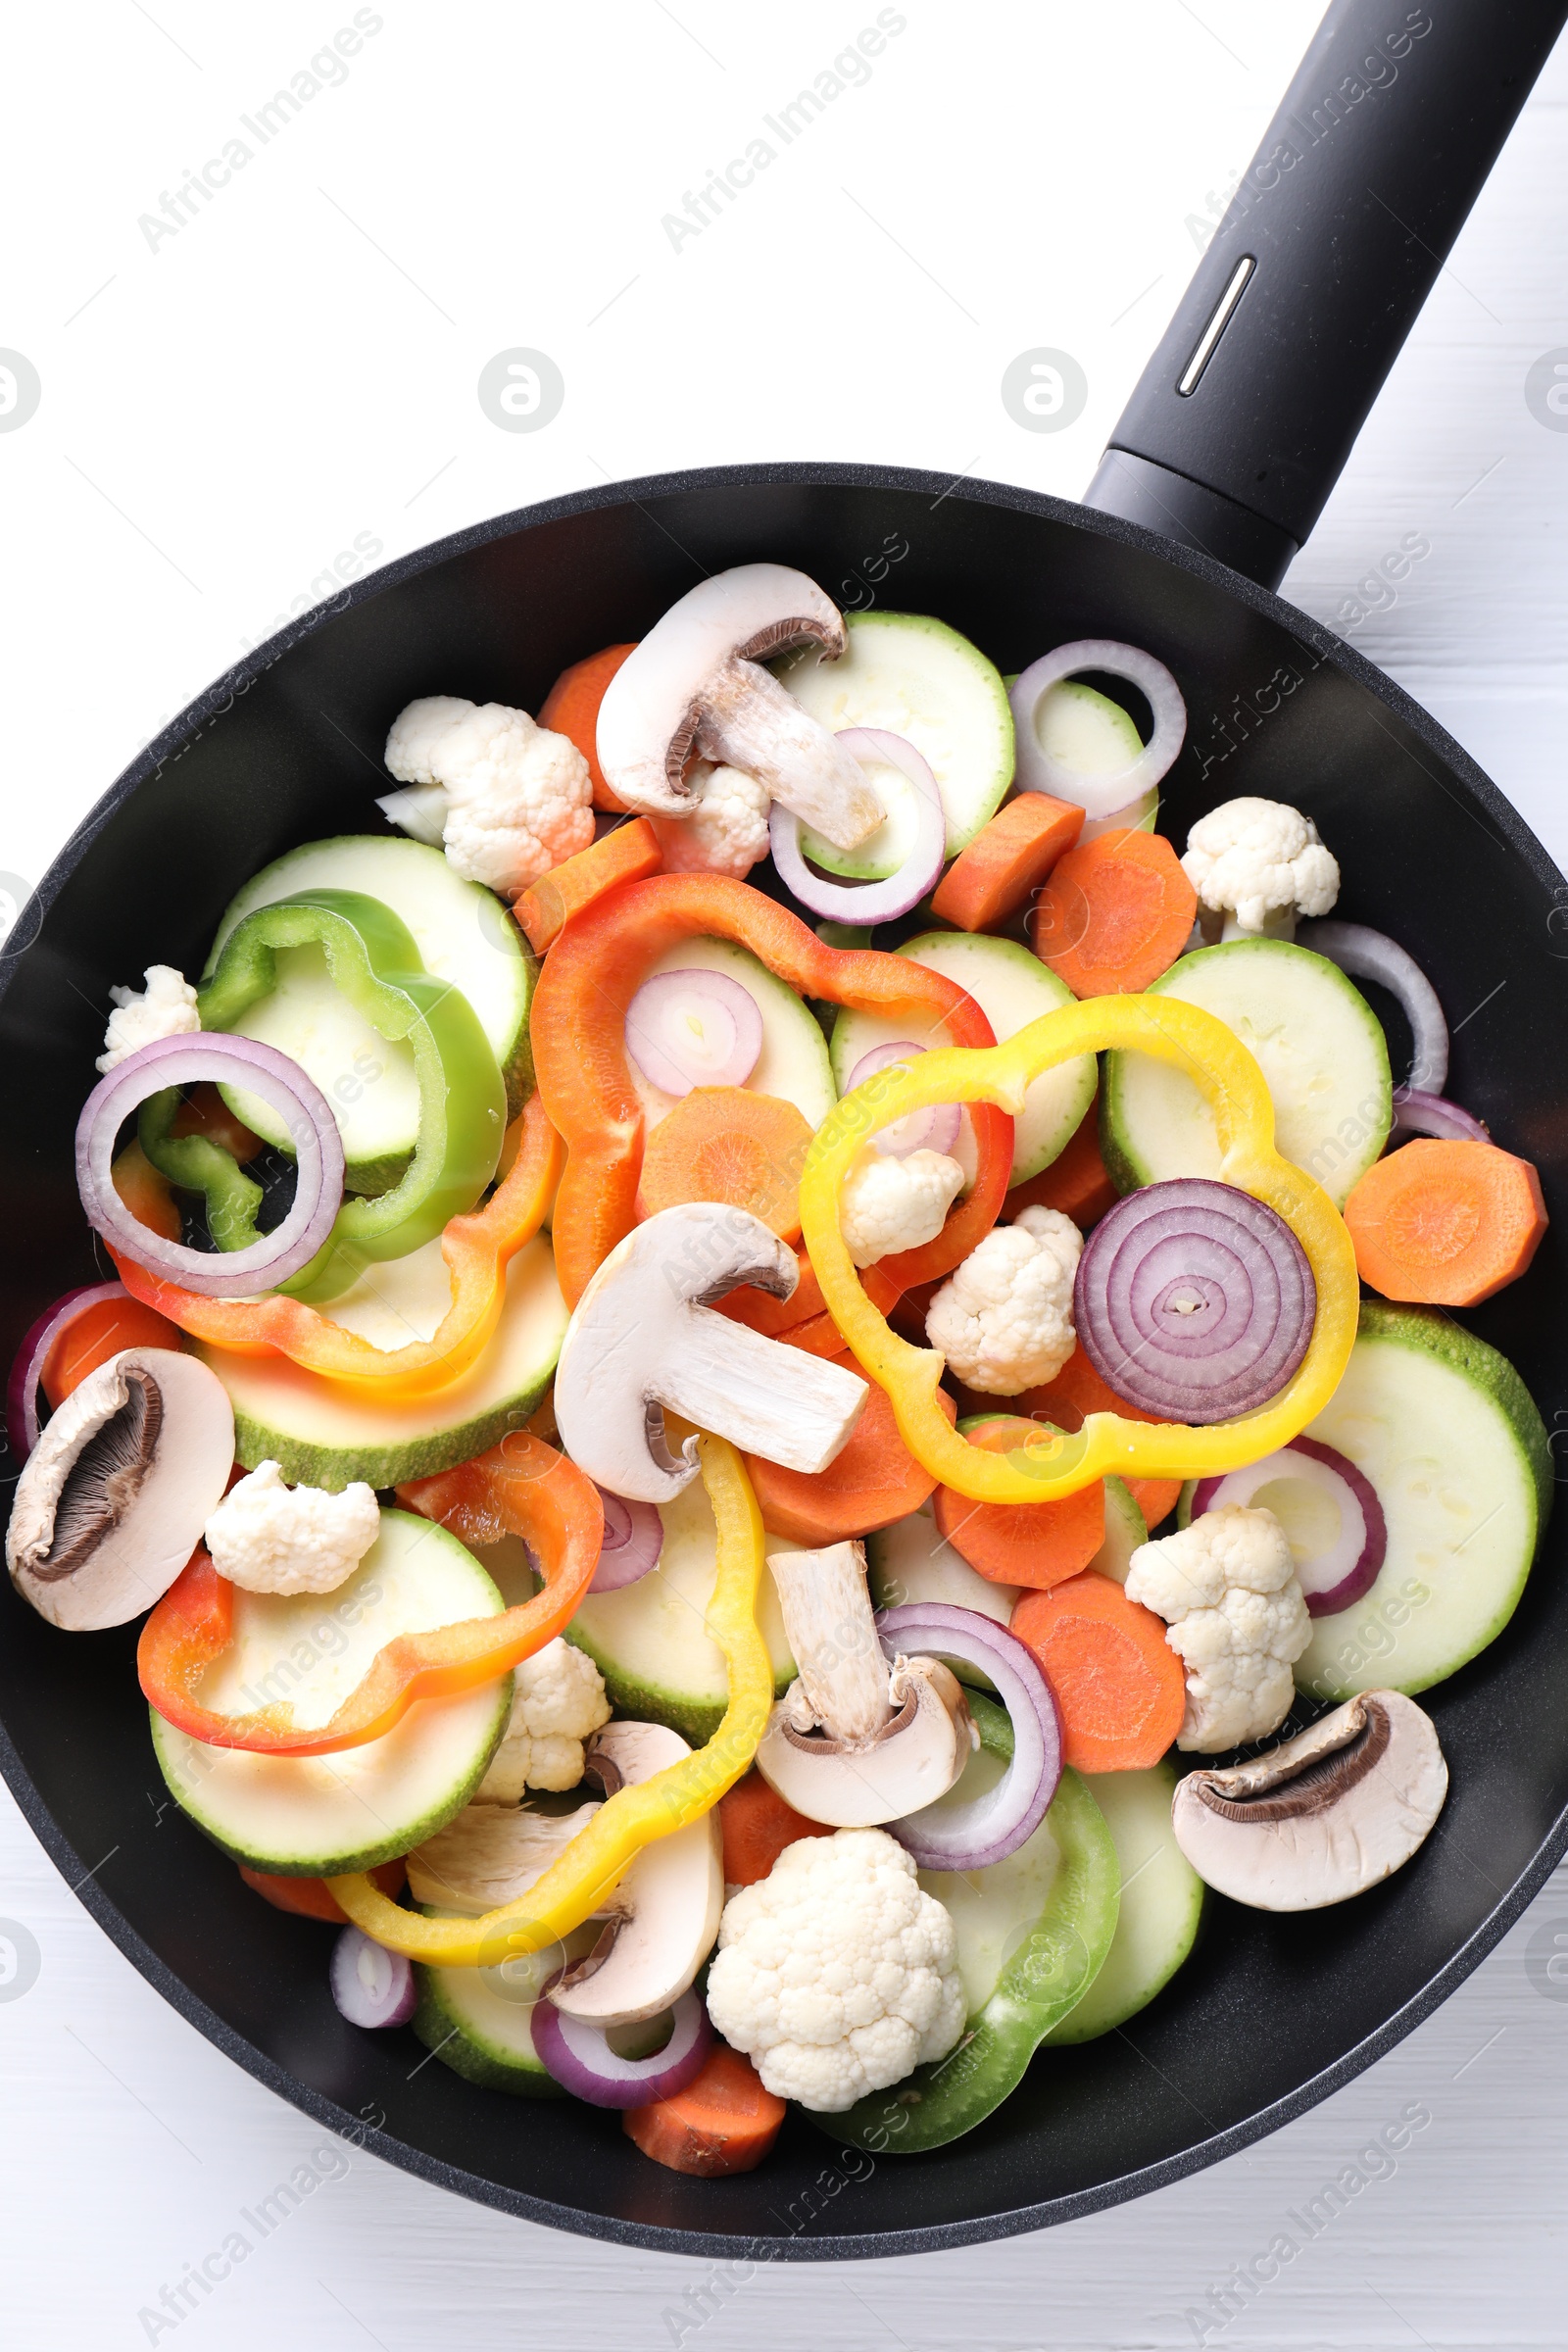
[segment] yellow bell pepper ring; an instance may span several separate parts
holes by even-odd
[[[1321,1187],[1275,1149],[1273,1103],[1258,1064],[1230,1029],[1209,1011],[1165,996],[1128,995],[1090,998],[1048,1013],[999,1047],[930,1050],[901,1068],[879,1072],[842,1101],[817,1132],[805,1163],[799,1195],[804,1238],[830,1316],[862,1368],[888,1394],[904,1443],[931,1476],[976,1502],[1040,1503],[1071,1494],[1104,1475],[1200,1477],[1248,1465],[1289,1442],[1324,1407],[1345,1371],[1357,1327],[1358,1284],[1353,1249],[1343,1221]],[[961,1101],[987,1101],[1018,1116],[1028,1085],[1045,1071],[1079,1055],[1110,1049],[1132,1049],[1171,1064],[1196,1082],[1213,1110],[1221,1155],[1219,1178],[1268,1205],[1287,1223],[1307,1257],[1316,1285],[1316,1316],[1307,1351],[1286,1388],[1261,1411],[1206,1426],[1138,1422],[1110,1413],[1093,1413],[1075,1436],[1043,1431],[1024,1449],[1004,1455],[974,1447],[955,1432],[937,1399],[945,1356],[898,1338],[866,1296],[840,1232],[839,1192],[847,1170],[870,1133],[919,1108]]]
[[[548,1947],[592,1916],[647,1843],[674,1833],[708,1812],[750,1766],[773,1703],[773,1668],[757,1621],[757,1602],[765,1547],[761,1518],[740,1456],[727,1442],[706,1434],[700,1438],[701,1470],[717,1530],[716,1574],[706,1626],[725,1657],[728,1679],[727,1708],[711,1740],[698,1751],[610,1797],[524,1896],[473,1919],[427,1919],[389,1900],[364,1873],[336,1877],[328,1882],[344,1913],[373,1941],[416,1960],[442,1967],[488,1966]]]

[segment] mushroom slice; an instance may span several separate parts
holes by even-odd
[[[607,1925],[593,1950],[560,1977],[547,1996],[564,2014],[603,2030],[658,2017],[687,1991],[716,1939],[724,1898],[718,1812],[712,1811],[643,1847],[606,1902]],[[598,1733],[590,1743],[590,1764],[606,1788],[634,1786],[692,1752],[683,1738],[661,1724],[616,1721]]]
[[[586,1474],[620,1497],[667,1502],[698,1475],[697,1440],[687,1439],[681,1458],[671,1454],[663,1428],[662,1407],[772,1462],[812,1474],[828,1466],[845,1445],[869,1394],[866,1383],[843,1367],[756,1333],[705,1304],[745,1283],[786,1299],[800,1277],[797,1257],[760,1219],[738,1207],[695,1201],[666,1209],[646,1220],[612,1250],[587,1285],[567,1326],[555,1376],[554,1408],[564,1448]]]
[[[856,761],[760,663],[800,645],[815,644],[830,661],[842,656],[847,642],[842,614],[815,582],[799,571],[773,564],[753,564],[709,577],[666,612],[616,672],[604,696],[598,720],[597,749],[604,775],[626,806],[647,814],[688,816],[695,801],[684,774],[693,753],[750,773],[800,818],[839,848],[852,849],[876,828],[886,812]]]
[[[1250,1906],[1277,1911],[1309,1910],[1348,1899],[1399,1869],[1418,1849],[1439,1816],[1447,1788],[1447,1772],[1435,1728],[1426,1713],[1400,1692],[1374,1690],[1360,1694],[1256,1761],[1223,1770],[1199,1770],[1182,1780],[1173,1802],[1173,1832],[1184,1855],[1210,1886]]]
[[[188,1561],[227,1485],[235,1451],[232,1408],[222,1384],[203,1361],[175,1350],[134,1348],[122,1350],[81,1381],[49,1420],[19,1477],[6,1543],[6,1563],[18,1591],[50,1622],[66,1630],[96,1630],[125,1623],[161,1598]]]
[[[777,1793],[806,1817],[833,1827],[863,1828],[899,1820],[943,1796],[961,1774],[977,1740],[961,1687],[948,1667],[934,1657],[897,1657],[890,1671],[882,1651],[866,1585],[863,1545],[857,1542],[768,1558],[799,1678],[773,1710],[756,1757],[758,1768]]]
[[[600,1809],[589,1801],[568,1813],[544,1813],[524,1805],[511,1806],[474,1802],[407,1856],[409,1886],[416,1901],[466,1916],[478,1916],[524,1895]]]

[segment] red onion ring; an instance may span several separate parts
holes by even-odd
[[[1051,1686],[1027,1646],[1003,1626],[976,1611],[951,1604],[914,1602],[880,1612],[875,1623],[887,1656],[922,1654],[956,1658],[987,1674],[1013,1726],[1014,1753],[1006,1772],[985,1794],[966,1804],[936,1803],[885,1826],[922,1869],[961,1871],[983,1868],[1013,1853],[1039,1826],[1056,1791],[1063,1764],[1061,1721]]]
[[[120,1282],[111,1282],[74,1290],[58,1298],[30,1327],[21,1343],[11,1368],[7,1388],[5,1413],[7,1437],[11,1453],[20,1462],[30,1453],[40,1434],[37,1398],[43,1365],[57,1337],[88,1307],[109,1298],[129,1300],[129,1295]]]
[[[1412,1032],[1413,1051],[1408,1085],[1440,1098],[1447,1075],[1449,1038],[1439,997],[1416,960],[1391,937],[1368,926],[1329,919],[1313,919],[1297,924],[1296,942],[1333,962],[1352,978],[1369,978],[1383,985],[1398,1001]]]
[[[1296,1371],[1309,1344],[1316,1308],[1315,1279],[1298,1239],[1275,1211],[1237,1188],[1207,1179],[1178,1179],[1150,1185],[1127,1196],[1097,1224],[1085,1246],[1075,1279],[1074,1309],[1078,1337],[1097,1372],[1126,1401],[1161,1419],[1203,1425],[1250,1412],[1279,1393]]]
[[[625,1018],[626,1050],[651,1084],[666,1094],[682,1098],[699,1086],[743,1086],[751,1075],[762,1050],[763,1028],[760,1009],[748,988],[727,974],[699,966],[655,974],[634,994]]]
[[[99,1081],[82,1107],[75,1136],[75,1167],[80,1198],[90,1225],[122,1255],[207,1298],[244,1297],[280,1283],[308,1264],[328,1238],[341,1203],[344,1161],[340,1130],[324,1097],[297,1062],[250,1037],[220,1037],[180,1035],[155,1041],[139,1049]],[[237,1252],[208,1252],[167,1240],[133,1218],[114,1189],[112,1165],[117,1135],[124,1119],[153,1094],[204,1080],[228,1081],[257,1095],[287,1124],[298,1166],[293,1206],[276,1230]]]
[[[714,2037],[705,2002],[695,1990],[687,1990],[673,2005],[673,2029],[664,2049],[639,2061],[620,2058],[611,2047],[603,2031],[560,2012],[546,1996],[532,2010],[531,2030],[536,2053],[553,2079],[587,2103],[606,2108],[634,2108],[674,2094],[692,2081],[704,2064]],[[552,1976],[545,1988],[545,1995],[558,1977]]]
[[[333,2003],[348,2023],[365,2029],[382,2029],[404,2025],[413,2015],[416,2000],[413,1964],[402,1954],[389,1951],[364,1935],[357,1927],[349,1926],[337,1936],[330,1959],[329,1982]]]
[[[1321,1442],[1300,1436],[1257,1462],[1237,1471],[1200,1481],[1193,1494],[1191,1515],[1195,1519],[1213,1508],[1231,1504],[1248,1505],[1264,1486],[1293,1477],[1330,1493],[1340,1511],[1340,1533],[1328,1546],[1298,1563],[1297,1572],[1309,1613],[1314,1617],[1338,1614],[1363,1596],[1381,1571],[1387,1552],[1387,1528],[1383,1509],[1370,1480],[1341,1452]]]
[[[1009,691],[1016,735],[1016,779],[1019,790],[1047,793],[1083,807],[1092,820],[1121,809],[1162,779],[1181,750],[1187,727],[1187,708],[1175,679],[1166,666],[1142,649],[1114,641],[1090,639],[1063,644],[1036,661],[1017,677]],[[1048,689],[1085,670],[1099,670],[1127,680],[1147,697],[1153,719],[1153,732],[1138,759],[1119,771],[1096,775],[1066,768],[1044,750],[1035,725],[1039,705]]]
[[[954,1103],[933,1105],[900,1118],[874,1133],[869,1140],[876,1151],[902,1159],[921,1148],[949,1153],[958,1137],[962,1106]],[[858,1059],[850,1072],[845,1091],[849,1094],[876,1073],[896,1065],[903,1065],[928,1049],[909,1041],[900,1041],[870,1050]]]
[[[1434,1094],[1414,1089],[1396,1089],[1395,1093],[1395,1119],[1390,1141],[1406,1134],[1446,1140],[1491,1142],[1491,1135],[1486,1125],[1460,1106]]]
[[[650,1503],[623,1498],[601,1487],[598,1491],[604,1507],[604,1535],[598,1564],[588,1589],[592,1593],[621,1590],[639,1580],[656,1566],[661,1555],[663,1534],[662,1522],[658,1507]]]
[[[941,873],[946,852],[946,817],[935,776],[919,752],[903,737],[878,729],[846,729],[836,737],[853,755],[863,751],[898,768],[909,781],[916,795],[917,819],[914,843],[902,868],[883,881],[858,884],[834,884],[810,869],[800,848],[800,820],[778,801],[772,803],[769,817],[770,843],[775,868],[794,898],[817,915],[870,927],[907,912],[933,888]]]

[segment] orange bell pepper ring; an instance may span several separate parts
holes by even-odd
[[[828,947],[795,916],[749,885],[710,873],[655,875],[609,891],[570,916],[547,956],[535,997],[532,1029],[537,1080],[549,1116],[566,1142],[567,1157],[553,1219],[556,1270],[564,1296],[574,1306],[597,1267],[637,1222],[635,1203],[643,1154],[644,1114],[625,1060],[624,1023],[632,1000],[661,956],[683,941],[709,935],[743,945],[799,995],[893,1017],[941,1018],[956,1047],[990,1047],[995,1034],[976,1002],[955,982],[901,956]],[[978,1154],[978,1180],[931,1244],[885,1258],[877,1271],[906,1289],[949,1273],[994,1224],[1005,1193],[1012,1148],[1011,1114],[983,1100],[971,1110]]]
[[[519,1430],[461,1468],[400,1488],[399,1501],[447,1527],[469,1544],[492,1542],[508,1531],[524,1537],[541,1564],[545,1588],[531,1599],[500,1614],[394,1638],[378,1651],[365,1676],[324,1726],[300,1730],[286,1701],[243,1715],[223,1715],[202,1705],[193,1693],[233,1637],[233,1590],[202,1547],[149,1615],[138,1642],[137,1665],[142,1691],[156,1711],[176,1728],[211,1745],[275,1755],[318,1756],[364,1744],[390,1731],[416,1701],[453,1696],[505,1675],[555,1638],[570,1619],[594,1575],[603,1543],[603,1507],[597,1488],[576,1466],[538,1438]]]
[[[519,1115],[516,1156],[486,1204],[447,1222],[441,1248],[452,1280],[452,1304],[432,1338],[385,1351],[301,1300],[275,1293],[254,1301],[201,1297],[110,1250],[126,1291],[197,1339],[242,1354],[280,1353],[304,1367],[394,1402],[446,1387],[471,1366],[495,1331],[504,1301],[509,1260],[540,1230],[564,1163],[564,1148],[535,1094]],[[128,1152],[115,1166],[122,1197],[135,1184],[129,1204],[144,1223],[154,1224],[149,1182],[169,1198],[167,1183],[145,1164],[120,1172]]]

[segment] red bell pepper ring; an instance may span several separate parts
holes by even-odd
[[[399,1501],[447,1527],[468,1544],[490,1543],[509,1531],[527,1540],[546,1579],[538,1595],[498,1615],[396,1637],[378,1651],[367,1674],[324,1726],[297,1730],[287,1702],[236,1716],[201,1706],[193,1692],[232,1639],[234,1590],[201,1547],[149,1616],[138,1643],[137,1664],[142,1690],[155,1710],[174,1727],[211,1745],[270,1754],[317,1756],[363,1744],[390,1731],[416,1701],[449,1697],[500,1678],[555,1638],[570,1619],[594,1575],[603,1542],[603,1508],[597,1488],[576,1466],[537,1437],[512,1432],[496,1447],[455,1470],[399,1488]]]

